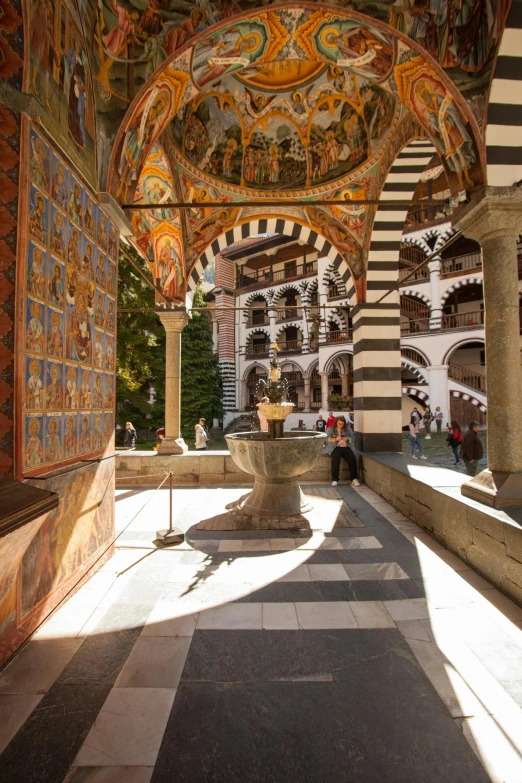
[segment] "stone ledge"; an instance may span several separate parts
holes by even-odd
[[[463,496],[460,491],[461,485],[468,480],[468,476],[424,462],[420,462],[402,454],[362,455],[363,472],[365,483],[381,495],[388,502],[434,536],[437,540],[484,576],[493,584],[512,599],[522,606],[522,508],[494,509]]]

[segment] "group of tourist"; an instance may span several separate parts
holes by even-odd
[[[459,424],[454,418],[450,424],[446,424],[448,433],[446,439],[447,444],[451,447],[455,459],[454,467],[465,467],[467,474],[474,477],[478,469],[478,464],[483,456],[483,446],[478,434],[480,423],[474,420],[470,421],[467,432],[464,436]],[[435,420],[437,428],[437,434],[441,434],[443,415],[439,406],[433,415],[429,405],[422,416],[415,406],[411,412],[409,426],[410,456],[415,459],[427,460],[419,436],[420,425],[422,420],[426,433],[425,440],[431,439],[431,424]],[[418,457],[415,451],[416,447],[418,451]]]

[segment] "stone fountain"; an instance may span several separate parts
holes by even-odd
[[[240,469],[254,476],[255,481],[253,491],[242,498],[236,506],[243,514],[261,519],[261,529],[263,519],[270,520],[270,528],[277,526],[277,519],[287,521],[289,517],[298,517],[312,510],[311,499],[304,495],[298,483],[301,476],[312,468],[322,451],[326,435],[322,433],[303,431],[284,432],[284,421],[293,409],[293,404],[287,401],[287,382],[281,379],[281,369],[277,358],[278,346],[274,343],[268,382],[260,381],[260,392],[268,402],[258,403],[258,409],[268,422],[268,432],[237,433],[225,436],[233,460]]]

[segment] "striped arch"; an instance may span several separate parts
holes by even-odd
[[[429,395],[421,390],[416,389],[412,387],[402,387],[402,394],[421,401],[423,404],[427,405],[429,401]]]
[[[461,399],[469,402],[480,409],[482,413],[487,414],[487,406],[473,396],[463,392],[455,390],[449,390],[450,397],[457,399]]]
[[[301,333],[301,339],[305,340],[304,339],[305,335],[304,334],[303,323],[300,321],[290,321],[286,322],[282,322],[276,333],[276,340],[277,342],[281,334],[285,330],[290,327],[294,327],[298,329]]]
[[[431,252],[436,252],[455,234],[457,230],[453,228],[448,228],[447,230],[439,234],[438,238],[435,245],[434,250]]]
[[[247,308],[251,307],[255,304],[255,300],[260,297],[264,300],[267,311],[267,315],[270,308],[271,303],[267,292],[256,291],[250,294],[247,298],[244,303],[245,311],[244,309],[242,313],[244,326],[245,325],[246,327],[250,313],[250,312]]]
[[[343,284],[343,281],[338,271],[331,262],[326,268],[323,275],[322,282],[323,286],[327,287],[331,279],[333,278],[336,284]]]
[[[269,218],[249,219],[233,227],[214,239],[200,256],[193,268],[189,277],[187,298],[189,306],[195,287],[202,276],[205,268],[216,255],[227,247],[243,239],[261,234],[275,233],[284,235],[314,246],[322,257],[328,257],[339,274],[347,289],[351,303],[355,305],[357,300],[355,288],[349,267],[344,259],[334,246],[323,236],[309,226],[298,222],[291,218],[281,218],[271,217]]]
[[[293,290],[297,292],[302,299],[302,290],[298,283],[288,283],[283,286],[275,291],[272,298],[272,304],[276,305],[280,298],[289,291]]]
[[[470,285],[477,284],[482,286],[483,282],[481,277],[470,277],[458,281],[453,284],[447,288],[441,296],[441,304],[443,305],[455,291],[465,286]]]
[[[325,363],[323,370],[323,372],[331,372],[334,364],[341,365],[340,369],[346,373],[350,372],[350,367],[345,364],[344,355],[349,354],[353,356],[353,350],[349,350],[345,348],[341,351],[339,351],[328,358]]]
[[[408,236],[404,236],[401,241],[401,245],[411,245],[417,247],[421,250],[427,255],[428,255],[432,252],[429,246],[425,241],[425,236],[418,237]]]
[[[522,3],[518,0],[513,0],[501,41],[496,62],[494,76],[490,89],[486,130],[485,134],[487,166],[487,182],[489,186],[512,186],[522,178]]]
[[[343,321],[342,317],[338,312],[330,310],[326,317],[327,322],[332,322],[338,325],[341,331],[346,330],[347,326]]]
[[[408,206],[379,205],[376,212],[369,250],[367,280],[367,303],[376,302],[388,288],[397,281],[400,247]],[[381,198],[388,200],[404,199],[410,201],[413,197],[420,176],[436,152],[433,143],[427,139],[413,140],[402,149],[395,159],[387,176],[383,188]],[[385,300],[392,303],[397,294],[392,294]]]
[[[241,380],[246,380],[249,376],[253,369],[258,368],[262,369],[264,374],[267,375],[268,373],[268,368],[260,363],[258,362],[254,362],[246,367]]]
[[[272,342],[271,341],[269,328],[259,327],[254,327],[248,334],[246,338],[248,343],[248,341],[252,342],[254,335],[259,334],[265,334],[268,338],[268,342]]]
[[[431,308],[431,302],[430,298],[426,295],[414,289],[405,289],[407,290],[400,289],[400,296],[407,296],[419,300],[424,303]]]
[[[428,381],[422,370],[419,366],[412,364],[408,361],[404,359],[401,359],[401,366],[409,371],[416,376],[417,380],[421,383],[428,383]]]

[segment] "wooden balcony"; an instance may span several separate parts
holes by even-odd
[[[344,285],[334,284],[328,287],[328,300],[340,298],[345,298],[347,295],[346,289]]]
[[[283,282],[289,280],[294,279],[308,275],[313,275],[317,274],[317,261],[312,261],[304,264],[287,265],[286,268],[275,271],[268,266],[257,270],[253,270],[248,273],[242,271],[238,274],[237,287],[241,288],[253,286],[260,284]]]
[[[484,325],[484,313],[483,309],[478,311],[461,313],[457,313],[449,315],[442,315],[441,329],[461,329],[479,327]]]
[[[278,323],[286,321],[301,320],[303,316],[302,308],[298,307],[291,306],[281,310],[278,310],[276,316],[276,320]]]
[[[268,313],[259,314],[251,315],[248,319],[246,325],[248,327],[258,326],[263,325],[269,325],[269,318]]]
[[[476,252],[449,259],[442,260],[441,267],[441,275],[447,275],[456,274],[474,269],[481,268],[482,264],[481,252]]]
[[[287,353],[300,352],[302,349],[303,341],[301,339],[279,342],[277,342],[281,353]]]
[[[450,364],[448,368],[448,377],[486,395],[486,378],[485,376],[470,370],[466,367],[454,364]]]
[[[324,343],[328,345],[332,344],[352,342],[353,340],[353,332],[352,328],[347,330],[343,330],[327,332],[324,336]]]
[[[252,344],[245,346],[245,354],[246,358],[261,358],[268,357],[269,351],[270,343],[266,343]]]

